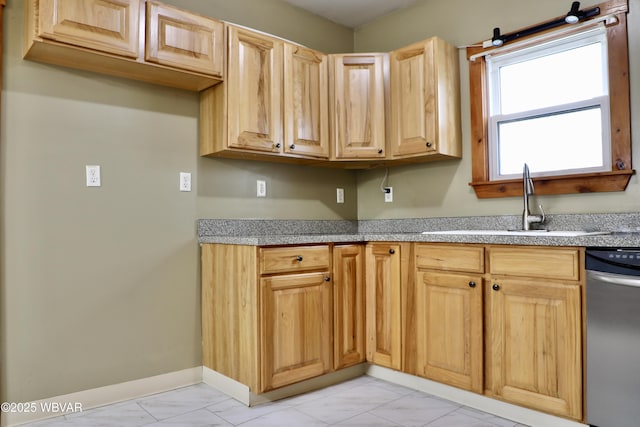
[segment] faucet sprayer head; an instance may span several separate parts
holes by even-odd
[[[534,187],[533,182],[531,178],[529,168],[527,164],[525,162],[523,170],[523,176],[524,194],[527,195],[533,195],[534,193]]]

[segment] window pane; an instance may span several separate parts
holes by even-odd
[[[584,46],[500,67],[500,92],[501,114],[508,114],[590,99],[604,95],[605,91],[603,84],[603,51],[602,44],[598,42]]]
[[[498,175],[521,174],[524,162],[528,164],[532,172],[547,172],[573,169],[596,168],[604,166],[602,139],[602,115],[600,106],[592,108],[565,112],[556,114],[498,123],[499,140]]]

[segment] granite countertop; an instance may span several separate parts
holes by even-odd
[[[535,235],[447,234],[421,234],[424,231],[461,230],[506,230],[519,228],[520,216],[430,218],[379,220],[282,220],[248,219],[233,220],[223,219],[202,219],[198,221],[198,243],[215,243],[263,246],[278,245],[382,241],[405,242],[437,242],[557,246],[601,247],[640,247],[640,214],[632,213],[622,214],[599,214],[557,215],[550,218],[545,227],[551,230],[579,230],[608,232],[611,234],[585,235],[576,237]]]

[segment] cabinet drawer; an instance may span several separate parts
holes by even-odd
[[[579,249],[563,248],[546,248],[490,247],[489,252],[489,273],[494,274],[561,279],[570,280],[580,280],[580,253]]]
[[[261,274],[267,274],[291,272],[311,270],[323,268],[329,268],[330,264],[329,249],[328,245],[321,245],[317,246],[260,248],[260,258]]]
[[[484,273],[484,247],[467,246],[418,244],[416,246],[416,266],[419,268],[425,268],[454,271]]]

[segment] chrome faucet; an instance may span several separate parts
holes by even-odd
[[[534,194],[534,186],[530,174],[528,165],[525,162],[523,172],[523,194],[524,208],[522,218],[522,229],[527,231],[531,229],[531,224],[541,224],[545,222],[545,215],[541,204],[539,207],[542,215],[531,215],[529,208],[529,196]]]

